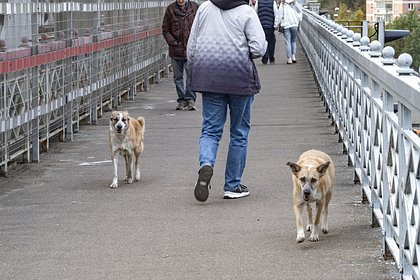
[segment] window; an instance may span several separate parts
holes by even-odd
[[[414,11],[414,4],[412,3],[408,3],[408,10],[412,11],[413,9]]]

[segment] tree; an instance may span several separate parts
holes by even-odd
[[[352,11],[360,9],[363,13],[364,14],[365,14],[366,4],[366,0],[354,0],[356,1],[350,0],[323,0],[319,1],[321,5],[321,7],[320,8],[328,11],[331,16],[335,13],[335,8],[339,6],[341,11],[341,5],[346,5],[346,7],[345,11],[350,10]]]
[[[363,21],[365,18],[365,14],[362,9],[359,8],[354,14],[352,18],[351,19],[352,21],[359,22]]]
[[[348,21],[349,19],[348,6],[345,4],[340,4],[337,20],[338,21]]]

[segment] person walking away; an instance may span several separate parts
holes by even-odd
[[[286,52],[287,60],[287,64],[297,63],[296,54],[296,42],[299,25],[302,18],[302,6],[295,0],[285,0],[281,2],[278,11],[278,17],[280,20],[280,24],[284,29],[283,34],[285,41]]]
[[[211,0],[200,4],[191,32],[187,48],[187,55],[191,78],[191,90],[202,93],[202,122],[201,135],[199,139],[199,166],[198,179],[195,186],[194,193],[196,200],[203,202],[207,200],[217,152],[222,135],[228,112],[230,117],[230,140],[225,169],[224,198],[229,199],[245,197],[249,195],[249,191],[247,187],[241,184],[241,178],[245,167],[247,151],[248,137],[250,129],[251,106],[255,95],[260,91],[260,82],[257,70],[252,59],[261,57],[265,54],[267,46],[262,26],[255,11],[249,6],[248,0]]]
[[[166,8],[162,24],[162,34],[169,47],[169,55],[171,58],[173,69],[173,77],[176,87],[178,97],[177,100],[178,104],[175,110],[195,110],[196,93],[191,90],[188,72],[189,72],[186,59],[187,58],[186,51],[189,35],[198,7],[198,3],[188,0],[176,0]]]
[[[262,63],[267,64],[269,59],[271,64],[275,63],[275,48],[276,40],[275,31],[277,28],[279,23],[278,19],[277,4],[275,0],[256,0],[254,8],[257,13],[263,28],[266,40],[268,43],[268,47],[265,54],[262,58]]]

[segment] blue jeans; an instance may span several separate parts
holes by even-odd
[[[176,87],[176,89],[178,97],[177,102],[184,101],[192,100],[195,102],[196,98],[196,94],[190,90],[190,85],[189,70],[187,65],[187,61],[182,59],[173,59],[172,57],[173,73],[173,77]],[[184,85],[184,78],[185,77],[186,77],[186,81]],[[185,76],[184,76],[184,72],[185,72]]]
[[[286,52],[287,58],[291,58],[292,56],[292,54],[296,54],[296,40],[298,31],[298,27],[292,27],[284,29],[284,36],[285,40]]]
[[[230,140],[225,171],[225,178],[224,191],[233,191],[239,186],[246,162],[248,138],[250,127],[251,106],[255,96],[246,96],[223,94],[202,92],[202,130],[199,142],[199,159],[200,167],[207,165],[215,166],[217,152],[227,117],[227,111],[229,108],[230,120]]]

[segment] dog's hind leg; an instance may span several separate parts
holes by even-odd
[[[307,231],[311,231],[313,228],[313,217],[312,208],[310,204],[311,203],[307,203],[307,212],[308,220],[308,224],[306,228]]]
[[[109,186],[112,188],[117,188],[118,186],[118,155],[112,155],[112,161],[114,169],[114,174],[112,184]]]
[[[310,241],[314,242],[319,241],[319,233],[321,214],[323,210],[323,208],[324,202],[317,202],[316,205],[316,215],[313,228],[312,229],[311,234],[309,238]]]
[[[135,176],[135,180],[138,181],[139,181],[141,176],[140,169],[140,153],[135,155],[135,172],[136,170]]]
[[[296,242],[299,243],[303,242],[305,239],[305,234],[303,226],[302,218],[303,214],[303,205],[296,205],[298,206],[294,206],[294,209],[296,221],[296,227],[297,233]]]

